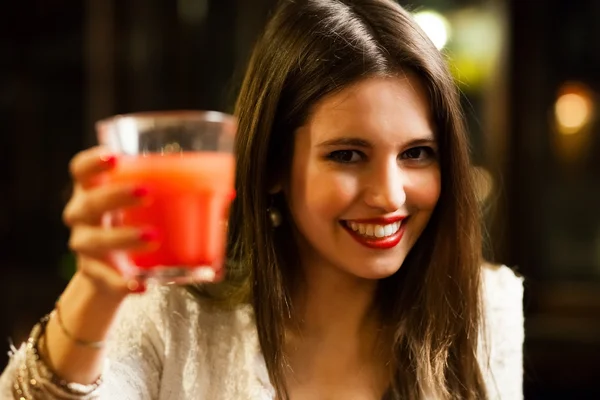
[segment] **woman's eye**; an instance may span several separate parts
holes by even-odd
[[[364,155],[360,152],[355,150],[341,150],[335,151],[330,153],[327,157],[330,160],[340,163],[353,163],[361,161],[364,159]]]
[[[434,150],[430,147],[424,146],[418,146],[420,147],[415,147],[407,150],[400,155],[401,159],[422,161],[433,157],[435,154]]]

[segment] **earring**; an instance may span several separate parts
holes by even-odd
[[[282,217],[281,213],[276,207],[272,206],[267,209],[267,211],[271,224],[272,228],[276,228],[280,226],[282,222]]]

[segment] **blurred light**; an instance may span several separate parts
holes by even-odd
[[[502,8],[490,7],[474,7],[462,8],[448,15],[452,28],[452,40],[446,47],[451,57],[451,69],[463,92],[476,92],[482,90],[498,71],[505,62],[501,55],[505,44],[504,32],[506,28],[502,25]]]
[[[553,129],[552,143],[556,155],[563,165],[574,167],[584,165],[593,153],[593,142],[594,138],[592,126],[595,120],[595,94],[589,87],[580,82],[566,82],[559,89],[556,97],[553,112],[550,116]]]
[[[472,168],[472,174],[475,182],[476,196],[480,203],[484,203],[489,197],[494,187],[494,183],[493,178],[490,172],[482,167],[476,166]]]
[[[586,98],[578,94],[570,93],[572,94],[565,94],[559,97],[555,106],[555,110],[557,121],[562,129],[562,133],[569,134],[575,133],[579,130],[589,121],[591,108]]]
[[[446,44],[450,38],[451,32],[450,24],[446,18],[438,12],[430,10],[424,10],[414,14],[414,19],[428,36],[438,49],[442,49]]]
[[[565,84],[560,91],[554,107],[555,120],[559,133],[566,135],[571,135],[579,132],[591,122],[593,115],[593,104],[590,91],[584,86],[580,84]]]

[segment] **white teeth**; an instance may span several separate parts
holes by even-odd
[[[400,229],[401,223],[400,221],[389,224],[384,225],[374,224],[364,224],[348,221],[347,224],[353,231],[365,236],[378,238],[382,238],[393,235]]]
[[[394,232],[393,227],[394,229],[394,224],[390,224],[392,225],[386,225],[383,230],[384,230],[384,236],[389,236]]]

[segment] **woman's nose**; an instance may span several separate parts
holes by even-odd
[[[397,161],[393,159],[378,167],[374,166],[371,173],[366,178],[365,203],[370,207],[379,209],[386,213],[391,213],[401,208],[406,203],[405,180],[406,180],[405,173],[398,165]]]

